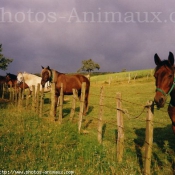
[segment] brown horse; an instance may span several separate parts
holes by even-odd
[[[7,73],[5,77],[6,78],[6,82],[8,85],[9,86],[15,87],[17,83],[17,76],[13,74],[9,73]]]
[[[88,110],[88,100],[90,85],[90,81],[84,76],[79,74],[73,75],[67,75],[54,70],[49,68],[49,66],[46,68],[42,67],[41,76],[42,77],[41,84],[44,88],[44,86],[47,81],[54,82],[55,84],[55,117],[56,115],[56,110],[58,99],[59,95],[60,97],[61,82],[63,85],[63,94],[66,95],[71,95],[73,94],[72,89],[76,89],[78,92],[78,96],[80,99],[81,93],[81,87],[83,82],[86,82],[85,100],[85,108],[84,113],[85,115]]]
[[[175,79],[174,75],[175,71],[174,66],[174,56],[170,51],[169,55],[168,60],[165,60],[161,61],[161,60],[157,54],[155,54],[154,59],[155,63],[157,66],[155,69],[155,74],[154,74],[156,81],[156,92],[154,100],[158,108],[160,108],[164,107],[168,94],[171,98],[168,108],[168,113],[170,118],[172,122],[172,128],[175,135],[175,87]]]

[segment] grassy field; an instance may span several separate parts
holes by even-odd
[[[146,119],[147,112],[144,108],[148,100],[153,100],[155,91],[155,86],[154,79],[152,75],[153,70],[144,70],[140,71],[116,73],[101,75],[95,75],[91,77],[91,84],[89,104],[89,110],[87,115],[83,117],[82,129],[87,132],[78,135],[78,129],[79,101],[76,105],[76,113],[73,122],[69,121],[72,98],[72,96],[66,96],[63,109],[63,123],[60,125],[56,122],[49,120],[49,94],[45,94],[44,114],[42,118],[29,110],[21,109],[17,109],[14,104],[4,101],[0,102],[0,153],[1,157],[0,162],[0,170],[11,173],[32,174],[36,173],[41,174],[65,174],[88,175],[100,174],[109,175],[133,175],[142,174],[144,162],[144,146]],[[175,171],[175,137],[171,129],[171,122],[167,113],[167,104],[162,110],[157,110],[155,106],[154,119],[154,141],[152,151],[151,174],[158,175],[173,175]],[[116,132],[117,128],[116,123],[116,92],[122,93],[122,103],[123,109],[127,112],[124,116],[124,128],[125,136],[123,161],[118,163],[116,157]],[[97,129],[99,112],[100,88],[103,86],[104,91],[103,126],[103,143],[100,145],[97,140]],[[16,171],[24,171],[22,172],[14,172]]]

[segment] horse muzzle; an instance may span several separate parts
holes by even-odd
[[[165,96],[161,94],[160,96],[158,95],[155,96],[154,101],[158,108],[163,108],[165,104],[166,100],[166,97]]]
[[[17,81],[17,85],[20,85],[22,82],[18,80]]]
[[[45,81],[41,80],[42,89],[43,88],[45,87]]]

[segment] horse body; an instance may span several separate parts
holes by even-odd
[[[76,89],[78,92],[78,96],[80,99],[81,93],[82,82],[86,82],[85,99],[85,104],[86,110],[85,108],[84,115],[88,110],[88,100],[90,85],[90,81],[84,76],[79,74],[73,75],[67,75],[63,73],[61,73],[57,71],[50,69],[49,66],[47,68],[41,67],[43,68],[41,72],[41,76],[42,78],[41,83],[43,87],[47,81],[54,82],[55,84],[55,116],[56,114],[56,109],[58,101],[58,97],[60,96],[61,82],[63,85],[63,94],[66,95],[72,95],[73,93],[72,89]]]
[[[168,113],[170,118],[172,122],[172,129],[175,135],[175,87],[175,80],[174,73],[175,75],[174,60],[174,56],[170,51],[169,55],[168,60],[165,60],[161,61],[161,60],[157,54],[155,54],[154,59],[155,63],[157,66],[155,69],[155,74],[154,74],[156,81],[156,92],[154,100],[157,106],[160,108],[164,107],[168,94],[172,98],[170,99],[170,103],[168,107]]]
[[[30,90],[31,92],[32,90],[32,86],[33,84],[36,88],[37,86],[37,85],[41,83],[41,77],[39,77],[35,75],[24,72],[25,73],[20,72],[19,74],[18,72],[17,79],[18,83],[21,84],[23,82],[25,82],[29,88]],[[52,89],[49,88],[49,84],[48,81],[45,85],[44,90],[44,92],[48,92]],[[40,91],[42,90],[42,86],[40,86]]]

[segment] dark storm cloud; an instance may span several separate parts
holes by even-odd
[[[175,11],[172,7],[175,5],[175,1],[139,0],[126,1],[116,0],[91,0],[87,1],[83,0],[67,0],[35,1],[27,1],[17,0],[13,1],[7,0],[2,0],[0,8],[0,41],[3,45],[3,54],[7,57],[15,59],[10,65],[7,72],[17,73],[19,71],[24,71],[36,73],[41,71],[41,66],[49,66],[61,72],[76,72],[81,66],[82,60],[91,58],[101,66],[100,71],[120,71],[123,69],[131,70],[140,69],[154,68],[153,58],[155,53],[159,54],[161,58],[166,59],[170,50],[175,53],[174,42]],[[0,71],[1,75],[6,73],[4,71]]]

